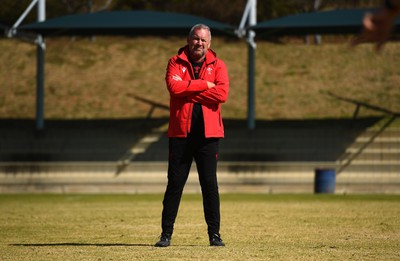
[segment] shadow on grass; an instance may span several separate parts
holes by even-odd
[[[8,246],[16,246],[33,247],[31,246],[38,247],[42,247],[61,246],[89,246],[108,247],[120,247],[131,246],[144,246],[148,247],[149,246],[154,246],[151,244],[146,244],[134,243],[130,244],[126,243],[79,243],[69,242],[71,243],[65,242],[67,243],[41,243],[21,244],[11,244]]]
[[[154,244],[133,243],[82,243],[66,242],[64,243],[35,243],[15,244],[9,244],[9,246],[13,246],[32,247],[46,247],[67,246],[80,246],[84,247],[88,246],[88,247],[92,246],[101,247],[154,247]],[[180,247],[195,247],[200,245],[175,245],[173,246]]]

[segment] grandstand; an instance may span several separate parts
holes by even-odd
[[[399,114],[385,111],[386,117],[357,118],[358,107],[366,104],[356,104],[356,113],[354,119],[325,119],[257,121],[257,128],[247,128],[244,120],[226,120],[226,138],[221,141],[219,171],[220,188],[222,192],[305,193],[313,192],[315,171],[319,169],[336,169],[336,193],[398,193],[400,189],[400,128],[396,121]],[[38,105],[36,129],[34,120],[0,119],[0,193],[28,192],[83,193],[136,193],[163,192],[165,188],[167,164],[167,140],[166,133],[167,119],[154,119],[150,118],[119,120],[50,120],[46,122],[46,129],[43,128],[43,94],[38,92]],[[197,181],[195,165],[193,165],[192,172],[186,187],[187,191],[198,192],[200,188]],[[44,74],[44,43],[37,46],[43,50],[38,57],[39,65],[38,75]],[[38,11],[39,21],[44,20],[44,4]],[[355,21],[360,24],[364,10],[359,10]],[[37,90],[43,90],[43,81],[37,81]],[[253,39],[248,39],[249,46],[254,48]],[[10,29],[9,34],[13,35],[16,31]],[[99,19],[108,22],[115,19]],[[68,32],[62,27],[61,32]],[[351,100],[343,100],[352,104]],[[254,101],[248,104],[254,106]],[[74,35],[75,31],[68,31]],[[338,19],[327,19],[333,21]]]

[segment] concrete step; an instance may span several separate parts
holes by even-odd
[[[387,152],[383,153],[378,151],[372,151],[364,151],[357,155],[358,156],[352,160],[357,161],[376,161],[374,162],[381,161],[386,161],[395,162],[400,161],[400,154],[397,152]],[[353,153],[348,153],[339,159],[341,161],[345,161],[349,159],[350,159],[353,154]],[[355,153],[356,151],[353,152]]]
[[[129,165],[126,170],[116,175],[117,165],[103,162],[85,162],[63,163],[26,163],[22,164],[0,163],[0,193],[33,192],[72,193],[163,193],[165,189],[167,162],[135,162]],[[219,183],[221,192],[246,192],[277,193],[313,193],[315,168],[332,168],[332,162],[306,164],[293,162],[289,163],[272,163],[272,164],[248,162],[239,163],[235,162],[219,164],[218,175]],[[400,172],[373,172],[366,172],[356,173],[347,170],[337,176],[336,182],[337,192],[354,193],[358,192],[369,193],[377,191],[387,193],[400,193]],[[200,193],[196,167],[194,163],[184,191]]]
[[[369,146],[367,147],[361,151],[362,154],[396,154],[400,156],[400,147],[395,147],[389,146],[385,147],[373,146]],[[351,153],[356,153],[360,152],[360,149],[360,148],[355,147],[351,147],[346,149],[346,152]]]
[[[373,139],[373,142],[376,143],[400,143],[400,134],[396,133],[397,134],[383,136],[379,136]],[[365,143],[371,141],[371,137],[365,136],[359,136],[358,138],[357,136],[356,142],[363,143]]]

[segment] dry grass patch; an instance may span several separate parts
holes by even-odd
[[[297,44],[278,45],[266,42],[258,42],[256,54],[256,115],[258,119],[283,119],[332,118],[351,117],[355,106],[341,102],[327,95],[330,92],[398,112],[400,111],[400,77],[398,72],[400,49],[397,43],[389,43],[381,54],[374,53],[371,45],[363,45],[351,51],[346,44],[322,44],[321,46]],[[45,114],[47,118],[64,118],[68,119],[85,118],[89,119],[104,118],[141,118],[146,116],[151,106],[133,98],[128,94],[134,94],[144,98],[168,105],[168,96],[164,80],[165,70],[169,57],[176,53],[177,49],[185,44],[185,39],[174,37],[168,38],[146,37],[129,38],[119,37],[97,37],[93,40],[86,38],[51,38],[47,40],[46,65],[46,83]],[[0,118],[33,118],[35,109],[35,73],[36,55],[35,46],[14,40],[0,39],[2,67],[0,74],[1,81]],[[247,48],[246,42],[213,37],[212,46],[220,57],[226,61],[230,75],[231,87],[229,99],[223,108],[223,113],[226,118],[243,119],[247,117]],[[156,110],[154,117],[168,117],[168,111]],[[361,110],[363,117],[378,114],[368,110]]]

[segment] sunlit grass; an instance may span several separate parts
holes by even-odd
[[[209,260],[395,260],[400,258],[398,247],[400,243],[400,197],[395,195],[289,195],[225,194],[221,195],[222,235],[226,243],[226,248],[213,248],[208,246],[206,230],[202,209],[201,196],[197,194],[185,194],[179,212],[171,247],[164,249],[153,248],[160,232],[160,223],[162,195],[0,195],[0,260],[167,260],[171,259],[188,260],[194,259]]]

